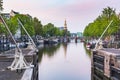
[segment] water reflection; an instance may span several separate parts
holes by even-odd
[[[69,44],[65,43],[63,45],[62,43],[64,50],[64,55],[66,59],[67,53],[67,45]]]
[[[39,68],[39,80],[110,80],[104,74],[104,64],[101,64],[104,62],[103,57],[96,56],[98,57],[94,60],[92,59],[91,54],[86,48],[85,50],[83,43],[68,43],[66,44],[50,45],[45,46],[39,50],[39,63],[40,61]],[[114,72],[114,76],[120,77],[119,76],[119,74],[115,74],[115,70],[112,70],[112,75]],[[91,60],[93,61],[91,67]],[[97,64],[100,63],[101,65]]]
[[[83,43],[69,43],[65,44],[61,44],[54,46],[46,46],[42,49],[40,50],[39,55],[40,53],[39,58],[40,58],[39,61],[40,61],[39,68],[39,80],[91,80],[91,64],[90,57],[87,56],[84,48]]]
[[[40,48],[38,53],[39,55],[38,54],[39,58],[39,62],[41,62],[43,55],[43,54],[48,56],[49,58],[55,55],[57,50],[59,49],[60,45],[61,44],[56,44],[58,45],[45,45],[41,48]]]
[[[91,52],[93,52],[89,49],[87,49],[85,44],[84,43],[84,48],[86,52],[86,53],[90,58],[91,56]]]

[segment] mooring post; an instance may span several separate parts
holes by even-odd
[[[36,52],[33,56],[33,62],[34,68],[33,69],[32,80],[38,80],[38,71],[39,73],[38,68],[38,52]]]

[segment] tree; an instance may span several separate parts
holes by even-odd
[[[19,18],[22,23],[29,34],[30,34],[32,37],[35,33],[33,25],[34,27],[33,22],[33,21],[32,17],[28,15],[18,14],[14,16],[9,19],[7,19],[5,20],[7,24],[8,25],[10,30],[12,33],[13,34],[15,34],[18,29],[20,28],[21,32],[22,35],[26,35],[25,31],[21,28],[21,26],[18,22],[17,18]]]
[[[46,37],[59,36],[65,36],[65,31],[64,30],[60,30],[60,29],[54,26],[54,24],[50,23],[49,23],[43,26],[43,36]],[[70,33],[71,32],[68,32],[68,36]]]
[[[16,24],[15,20],[12,19],[14,18],[7,19],[2,15],[1,15],[4,19],[6,23],[7,24],[9,29],[10,29],[11,33],[14,34],[16,33],[17,28],[15,22]],[[9,34],[5,26],[1,21],[0,24],[0,33],[3,33],[7,35]]]
[[[54,33],[55,31],[54,36],[60,36],[60,29],[56,27],[54,27]]]
[[[7,32],[5,30],[5,29],[4,25],[1,23],[0,24],[0,34]]]
[[[18,21],[17,21],[16,17],[11,17],[10,19],[6,19],[6,22],[10,30],[14,36],[18,28]],[[8,33],[6,32],[8,34]],[[6,31],[7,31],[7,30]]]
[[[99,37],[106,28],[110,21],[113,20],[113,22],[110,26],[106,32],[105,36],[106,35],[107,36],[115,33],[118,29],[120,25],[120,20],[117,15],[115,11],[115,9],[109,7],[105,8],[104,8],[101,15],[98,16],[92,23],[88,24],[84,30],[84,34],[83,32],[84,36],[97,37]]]
[[[31,36],[35,35],[34,24],[34,22],[31,16],[29,15],[17,14],[16,16],[15,14],[16,21],[18,17],[22,23],[27,31]],[[22,35],[26,35],[25,31],[21,28],[21,33]],[[17,21],[17,23],[18,23],[18,22]]]
[[[104,8],[102,12],[102,16],[106,17],[109,21],[110,20],[112,16],[113,15],[117,14],[115,13],[115,9],[108,7],[106,8]]]
[[[24,18],[24,21],[23,20],[20,20],[25,23],[24,25],[26,29],[26,27],[30,26],[28,31],[28,27],[27,30],[29,34],[34,34],[31,31],[33,30],[30,28],[31,27],[31,24],[29,24],[30,22],[28,24],[28,21],[26,20],[27,19],[27,16],[26,15],[20,15],[20,14],[18,14],[12,17],[10,17],[10,19],[7,19],[4,16],[3,17],[6,23],[6,22],[12,34],[15,35],[17,30],[18,30],[18,28],[20,28],[20,26],[17,20],[17,18],[23,19]],[[0,30],[2,30],[0,31],[1,33],[9,34],[5,27],[2,23],[0,24]],[[22,29],[22,34],[25,34],[24,30],[21,28]],[[26,26],[26,25],[28,25]],[[26,16],[26,17],[25,16]],[[26,23],[25,22],[26,22]]]
[[[0,14],[3,9],[3,0],[0,0]],[[4,31],[4,29],[2,28],[4,28],[2,24],[0,22],[0,33],[3,33]]]
[[[42,35],[43,33],[43,28],[41,22],[42,21],[39,21],[36,17],[33,19],[34,21],[33,25],[34,24],[35,35]]]
[[[54,25],[51,23],[46,24],[48,25],[44,25],[43,29],[44,33],[44,36],[47,37],[55,35],[54,34]]]

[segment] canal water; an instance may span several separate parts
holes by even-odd
[[[49,45],[47,45],[40,49],[39,54],[39,80],[91,80],[91,61],[90,54],[86,52],[86,51],[84,47],[83,43],[69,43],[65,44],[51,45],[47,46]]]

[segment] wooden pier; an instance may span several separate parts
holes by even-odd
[[[38,54],[33,51],[30,49],[29,49],[25,48],[27,49],[22,49],[23,54],[25,58],[28,63],[31,62],[33,63],[31,64],[35,66],[30,68],[19,70],[15,70],[12,71],[6,68],[9,66],[10,66],[13,61],[14,57],[15,50],[13,49],[14,50],[10,50],[0,54],[0,80],[38,80]]]
[[[104,74],[105,77],[106,75],[106,77],[111,79],[114,80],[120,80],[120,49],[110,48],[103,48],[105,49],[101,49],[94,51],[93,50],[92,59],[92,68],[96,70],[93,71],[97,70]]]

